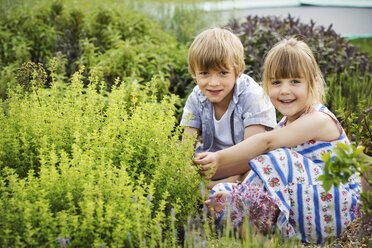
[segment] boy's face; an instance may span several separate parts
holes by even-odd
[[[200,89],[209,100],[214,104],[221,104],[224,106],[228,106],[233,95],[233,89],[237,78],[233,69],[229,68],[228,70],[218,70],[210,69],[205,71],[198,68],[195,71],[195,77],[198,85]]]

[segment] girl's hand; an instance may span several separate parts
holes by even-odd
[[[200,173],[203,178],[210,179],[214,176],[217,170],[217,162],[216,153],[206,152],[204,153],[196,154],[195,158],[194,159],[194,163],[198,165],[201,165],[200,169]]]

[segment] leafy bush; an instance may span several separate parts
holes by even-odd
[[[169,93],[169,89],[175,89],[180,75],[182,76],[181,81],[189,84],[193,82],[187,71],[187,64],[185,55],[186,47],[177,42],[175,38],[161,30],[157,24],[145,16],[134,11],[122,5],[116,5],[109,7],[98,6],[89,12],[84,12],[78,9],[67,9],[59,2],[46,3],[40,4],[44,1],[35,1],[35,7],[13,6],[10,10],[0,13],[1,30],[0,35],[0,67],[1,71],[0,92],[1,97],[5,100],[5,93],[9,83],[12,88],[16,84],[15,73],[22,63],[29,61],[43,64],[45,69],[52,58],[56,57],[61,61],[59,73],[60,78],[69,78],[84,65],[86,78],[92,70],[106,82],[106,88],[110,89],[118,77],[120,80],[135,79],[142,84],[149,81],[156,76],[162,80],[158,81],[157,93],[160,98],[165,94]],[[172,76],[171,73],[177,73],[177,76]]]
[[[93,75],[83,80],[83,71],[74,74],[64,90],[59,87],[52,69],[51,87],[47,89],[40,88],[39,80],[39,67],[35,65],[27,65],[32,71],[27,92],[20,86],[9,92],[9,98],[1,104],[4,110],[0,112],[0,183],[0,243],[6,246],[30,247],[35,246],[56,246],[58,238],[65,240],[69,238],[71,247],[128,246],[131,242],[135,247],[146,240],[154,245],[164,242],[169,245],[175,242],[174,228],[181,226],[188,216],[194,214],[194,208],[199,199],[200,176],[190,171],[193,153],[192,139],[181,143],[179,139],[182,130],[176,127],[174,96],[156,100],[156,86],[159,79],[154,79],[144,86],[134,81],[117,82],[109,93],[103,90],[105,83],[98,80],[97,76]],[[88,88],[83,87],[85,80],[89,81]]]
[[[237,20],[233,20],[226,26],[239,36],[244,46],[245,52],[246,72],[256,79],[261,79],[262,67],[266,54],[272,46],[284,37],[293,36],[300,36],[312,49],[317,61],[324,76],[329,85],[326,104],[334,111],[341,107],[346,107],[350,110],[356,110],[355,103],[360,99],[366,99],[369,104],[372,102],[371,91],[371,69],[368,54],[360,52],[358,48],[352,45],[333,30],[331,25],[327,28],[316,25],[312,20],[310,24],[305,24],[300,22],[299,18],[295,18],[290,16],[283,18],[269,16],[265,17],[249,16],[241,24]],[[333,100],[335,95],[341,98],[348,99],[355,104],[343,105],[334,105]],[[348,84],[352,81],[352,87]]]

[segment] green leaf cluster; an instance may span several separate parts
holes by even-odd
[[[164,243],[165,247],[176,243],[174,231],[181,226],[187,216],[194,214],[195,207],[199,202],[200,176],[191,169],[193,152],[193,139],[180,141],[181,131],[174,116],[176,96],[169,96],[159,100],[156,96],[156,86],[161,79],[154,78],[144,86],[135,81],[125,81],[115,84],[110,92],[105,91],[105,82],[99,80],[98,76],[92,75],[88,78],[84,78],[85,72],[81,71],[74,74],[64,88],[58,87],[58,81],[53,77],[51,87],[26,92],[21,86],[9,91],[9,98],[0,104],[4,107],[0,113],[0,210],[0,243],[5,246],[30,247],[57,246],[57,238],[69,238],[71,247],[88,247],[113,246],[117,247],[142,246],[154,246]]]
[[[364,146],[357,147],[353,145],[348,146],[348,145],[339,142],[334,150],[336,155],[333,159],[329,153],[324,154],[322,158],[325,163],[324,170],[324,174],[320,175],[318,180],[322,182],[324,189],[328,192],[332,186],[338,187],[340,183],[347,184],[351,176],[356,175],[361,177],[365,180],[367,184],[372,185],[372,177],[369,172],[372,168],[372,158],[363,154]],[[372,192],[368,191],[365,191],[361,193],[360,201],[364,202],[362,204],[363,211],[369,219],[372,215]]]
[[[363,173],[369,169],[369,166],[366,165],[366,157],[362,156],[364,147],[359,147],[357,148],[353,145],[348,146],[348,145],[342,143],[338,143],[334,151],[336,155],[333,159],[330,153],[326,153],[321,157],[325,163],[324,170],[324,175],[319,176],[319,180],[323,182],[323,186],[326,191],[329,191],[332,186],[337,186],[341,183],[345,184],[348,183],[350,177],[357,172]]]

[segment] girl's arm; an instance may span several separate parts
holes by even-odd
[[[202,165],[201,172],[205,178],[210,178],[214,175],[216,171],[225,166],[233,164],[238,164],[246,163],[259,155],[281,147],[292,147],[303,143],[310,140],[320,140],[327,141],[337,139],[340,135],[340,131],[336,123],[331,117],[324,113],[316,111],[305,115],[293,122],[289,124],[285,127],[268,132],[254,135],[234,146],[214,153],[202,153],[197,155],[194,162]]]
[[[219,168],[216,172],[212,179],[221,178],[237,175],[240,175],[245,173],[250,170],[246,163],[242,162],[244,163],[233,164],[227,165]],[[244,140],[256,134],[265,132],[265,126],[261,125],[251,125],[244,128]]]

